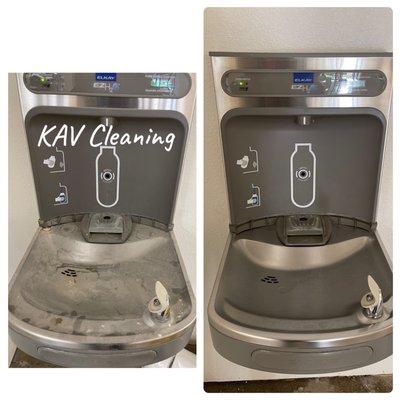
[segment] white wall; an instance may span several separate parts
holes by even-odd
[[[38,226],[37,222],[38,218],[38,210],[35,192],[27,142],[24,129],[15,74],[9,74],[9,280],[11,280],[12,276],[25,252]],[[14,344],[9,340],[9,362],[15,350]]]
[[[357,52],[392,51],[392,14],[390,9],[353,8],[348,9],[332,8],[213,8],[205,10],[205,66],[204,139],[205,163],[204,171],[205,189],[205,217],[204,224],[205,239],[204,296],[206,309],[228,233],[229,216],[223,171],[222,152],[220,145],[216,106],[209,51],[264,52]],[[290,376],[261,372],[238,366],[222,358],[213,348],[207,319],[205,324],[205,381],[218,381],[287,378]],[[389,128],[378,214],[379,233],[390,256],[392,251],[392,132]],[[392,369],[392,357],[373,365],[356,370],[344,372],[339,374],[367,374],[390,373]]]

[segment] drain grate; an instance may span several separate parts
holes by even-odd
[[[279,279],[275,276],[271,276],[270,275],[266,276],[260,279],[262,280],[260,281],[271,284],[275,284],[279,283]]]
[[[76,277],[77,275],[77,271],[75,269],[71,268],[66,268],[61,271],[61,274],[69,277]]]

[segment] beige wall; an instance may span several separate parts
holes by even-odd
[[[390,9],[354,8],[350,9],[308,8],[235,8],[212,8],[205,11],[205,44],[204,75],[205,79],[204,124],[204,136],[205,223],[204,227],[205,237],[204,297],[206,308],[228,234],[228,225],[229,217],[218,125],[209,51],[268,52],[357,52],[392,51],[392,14]],[[208,321],[205,320],[205,381],[288,378],[287,375],[272,374],[255,371],[237,366],[221,357],[213,348],[209,331]],[[387,250],[391,255],[392,247],[392,151],[391,127],[389,128],[378,212],[379,233]],[[393,361],[389,358],[369,367],[342,373],[349,374],[390,373]]]
[[[10,280],[26,250],[37,228],[38,212],[36,197],[34,188],[33,177],[31,169],[27,142],[24,129],[15,74],[9,74],[9,280]],[[15,347],[11,341],[9,341],[9,359],[14,354]]]
[[[17,267],[37,227],[38,211],[32,172],[30,165],[29,153],[22,117],[15,74],[10,74],[9,77],[9,278],[11,279],[13,273]]]

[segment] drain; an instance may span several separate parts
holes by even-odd
[[[261,279],[262,282],[271,284],[275,284],[279,283],[279,279],[275,276],[271,276],[269,275],[267,276],[266,276],[262,278]]]
[[[69,277],[77,277],[77,271],[75,269],[71,268],[64,268],[61,272],[61,274]]]
[[[77,277],[78,275],[83,279],[98,279],[100,275],[103,271],[113,273],[113,269],[117,266],[114,264],[102,264],[94,265],[80,264],[82,265],[76,264],[63,264],[57,268],[56,274],[60,273],[65,276],[70,277]]]

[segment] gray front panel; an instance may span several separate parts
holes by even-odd
[[[46,107],[33,109],[27,116],[26,127],[41,219],[46,220],[65,215],[96,212],[107,212],[141,216],[156,220],[166,225],[171,223],[173,209],[187,129],[187,124],[182,115],[176,112],[160,111],[126,111],[110,109],[83,109]]]
[[[375,110],[328,109],[324,110],[310,109],[305,110],[269,109],[237,109],[225,115],[221,124],[232,223],[236,224],[273,215],[284,215],[300,213],[342,215],[372,222],[378,186],[381,159],[384,140],[384,123]],[[297,117],[303,113],[312,116],[313,123],[303,127],[297,121]]]
[[[263,347],[259,345],[247,342],[230,337],[220,332],[211,325],[211,332],[214,346],[221,355],[232,362],[249,368],[271,372],[289,374],[314,374],[335,372],[357,368],[375,363],[391,355],[392,353],[392,334],[377,338],[373,340],[364,342],[361,346],[344,346],[339,348],[310,350],[308,349],[299,349],[292,347],[290,351],[285,352],[267,346]],[[266,351],[263,357],[257,357],[257,351]],[[267,356],[276,353],[271,357]],[[370,353],[367,349],[371,349]]]

